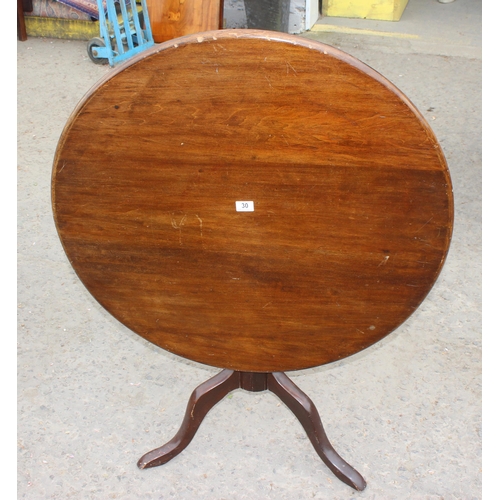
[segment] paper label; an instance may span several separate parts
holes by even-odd
[[[238,212],[253,212],[254,210],[254,202],[252,201],[236,201],[235,204],[237,213]]]

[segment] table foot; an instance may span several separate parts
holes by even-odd
[[[302,425],[316,452],[331,471],[344,483],[359,491],[364,490],[366,486],[365,480],[356,470],[340,457],[331,445],[326,435],[318,412],[312,400],[291,381],[284,373],[278,372],[268,374],[268,389],[279,397],[295,415]]]
[[[138,467],[142,469],[163,465],[183,451],[190,443],[207,413],[222,399],[229,393],[240,387],[240,379],[239,372],[235,372],[230,370],[224,370],[218,374],[197,387],[193,392],[189,400],[183,422],[177,434],[166,444],[145,454],[138,462]]]

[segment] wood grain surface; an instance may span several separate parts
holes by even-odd
[[[152,33],[155,43],[161,43],[175,38],[208,30],[216,30],[222,27],[221,21],[223,6],[223,0],[201,0],[147,0],[148,13],[151,25]]]
[[[68,258],[87,289],[107,311],[139,335],[169,351],[198,362],[239,371],[267,372],[302,369],[338,360],[362,350],[386,336],[411,315],[430,291],[443,265],[451,239],[453,219],[453,192],[445,158],[430,127],[411,103],[397,88],[369,67],[330,46],[286,34],[253,30],[226,30],[188,36],[158,45],[124,64],[90,90],[69,119],[58,146],[53,167],[52,198],[55,223]],[[235,201],[254,201],[254,212],[237,212]]]

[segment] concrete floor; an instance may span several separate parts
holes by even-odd
[[[386,25],[361,28],[361,21],[321,20],[320,24],[365,30],[315,29],[303,35],[331,44],[355,56],[394,82],[424,114],[435,132],[447,158],[454,185],[456,218],[450,254],[436,285],[416,313],[396,331],[364,352],[333,364],[289,375],[315,402],[328,435],[337,451],[367,479],[368,487],[357,493],[336,479],[316,455],[294,415],[270,393],[233,392],[210,412],[188,449],[165,466],[142,471],[135,466],[140,455],[168,441],[179,428],[191,390],[218,371],[161,351],[121,325],[97,304],[76,277],[60,245],[51,214],[50,187],[52,161],[59,136],[76,103],[95,82],[111,70],[92,64],[86,54],[86,42],[30,38],[17,44],[18,87],[18,499],[212,499],[216,500],[305,499],[481,499],[481,198],[481,1],[457,0],[451,4],[439,4],[434,0],[410,0],[407,11],[418,17],[416,6],[433,9],[435,30],[412,32],[410,26],[393,22],[393,33],[418,35],[420,39],[379,34]],[[460,37],[451,17],[466,6],[468,10],[467,36]]]

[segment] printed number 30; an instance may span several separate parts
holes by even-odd
[[[254,202],[252,201],[236,201],[235,203],[236,207],[236,211],[241,212],[253,212],[254,210]]]

